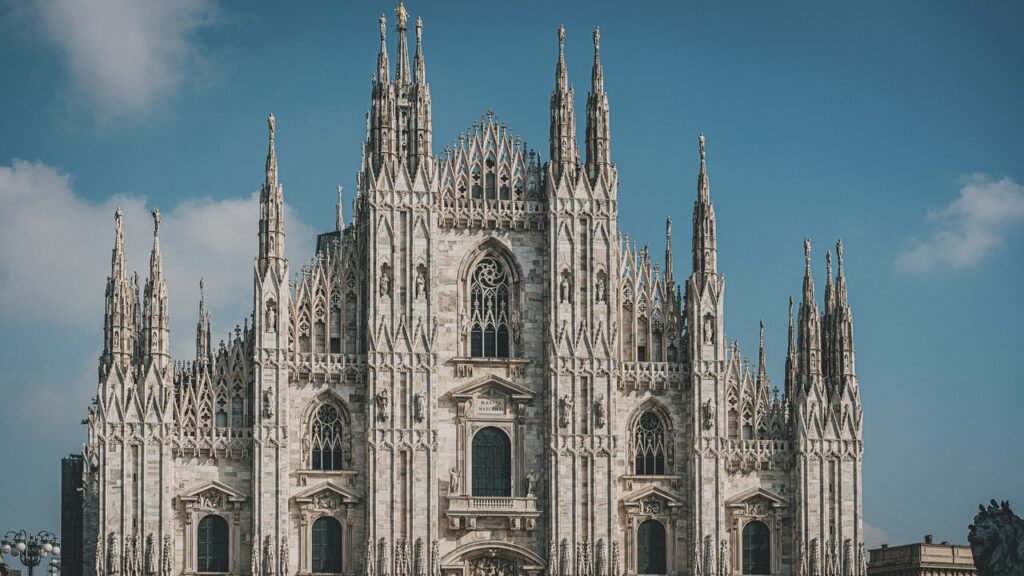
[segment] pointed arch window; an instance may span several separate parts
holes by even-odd
[[[327,403],[319,407],[313,417],[310,433],[311,465],[312,470],[341,470],[343,462],[343,437],[342,422],[337,408]]]
[[[633,432],[634,470],[635,475],[664,475],[666,468],[666,440],[665,427],[660,417],[651,409],[641,414],[635,423]]]
[[[659,521],[651,519],[641,523],[638,529],[637,568],[638,574],[666,574],[666,533],[664,525]]]
[[[743,556],[743,575],[770,575],[770,531],[765,523],[758,521],[752,521],[745,526],[742,534]]]
[[[229,529],[227,521],[222,517],[215,515],[208,515],[199,522],[197,538],[197,572],[202,573],[228,573],[228,539]]]
[[[470,355],[474,357],[495,358],[510,358],[510,314],[511,292],[510,276],[504,264],[496,258],[489,256],[482,259],[472,271],[469,299],[470,303]]]

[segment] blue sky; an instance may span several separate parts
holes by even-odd
[[[1024,6],[1011,2],[743,3],[522,2],[411,1],[408,11],[424,18],[424,43],[433,99],[435,151],[491,108],[545,157],[558,24],[566,25],[569,74],[576,87],[581,142],[594,25],[601,25],[603,60],[612,113],[612,153],[620,172],[620,224],[631,237],[661,254],[665,215],[675,218],[676,253],[688,252],[689,224],[696,179],[696,134],[706,132],[712,193],[719,221],[720,268],[727,278],[726,335],[756,357],[758,319],[766,320],[770,375],[781,387],[788,294],[800,294],[804,235],[814,242],[815,273],[823,285],[824,250],[843,238],[865,414],[864,510],[870,544],[912,542],[925,534],[965,544],[967,527],[980,501],[1008,499],[1024,512],[1024,381],[1018,363],[1024,338],[1024,187]],[[293,266],[309,257],[314,232],[332,228],[336,184],[351,199],[377,47],[377,15],[394,10],[391,2],[269,3],[0,0],[0,110],[0,423],[4,454],[0,485],[0,529],[59,529],[59,459],[85,441],[80,419],[95,388],[114,206],[125,206],[129,259],[143,273],[151,240],[149,207],[163,211],[162,243],[170,286],[173,352],[181,359],[191,354],[200,276],[205,276],[216,334],[226,335],[249,311],[257,216],[254,194],[262,178],[266,114],[275,112]],[[688,258],[676,258],[677,278],[688,273]]]

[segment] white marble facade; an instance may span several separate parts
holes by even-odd
[[[563,57],[565,31],[559,28],[548,159],[542,160],[489,111],[453,144],[436,152],[432,143],[431,102],[418,19],[411,68],[406,41],[408,15],[398,7],[396,65],[390,67],[384,20],[352,219],[344,221],[339,193],[337,229],[319,236],[316,255],[295,274],[284,256],[285,232],[272,117],[254,268],[254,313],[219,346],[211,345],[210,316],[200,301],[194,360],[172,362],[157,213],[151,264],[144,291],[126,269],[120,212],[106,296],[105,334],[97,397],[87,414],[85,542],[87,573],[125,576],[214,573],[277,575],[324,573],[369,576],[616,576],[632,574],[863,576],[861,409],[841,244],[836,247],[836,273],[829,258],[823,308],[816,305],[808,242],[802,300],[791,316],[784,389],[771,386],[765,372],[763,331],[756,367],[724,336],[724,277],[717,268],[717,233],[702,136],[699,140],[690,268],[674,265],[669,221],[663,263],[619,233],[617,168],[611,159],[609,112],[595,29],[592,85],[586,101],[584,158],[577,147],[574,96]]]

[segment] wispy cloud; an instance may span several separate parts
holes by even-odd
[[[863,536],[865,547],[868,549],[874,549],[879,547],[883,544],[890,543],[890,538],[888,532],[881,528],[864,521],[863,526],[864,536]]]
[[[197,42],[197,32],[216,21],[218,12],[211,0],[103,0],[84,2],[80,0],[37,0],[42,32],[62,53],[76,93],[91,105],[98,118],[105,119],[146,115],[167,99],[175,96],[187,77],[204,69],[210,61]]]
[[[134,195],[112,196],[97,204],[86,201],[73,192],[70,176],[45,164],[16,161],[0,170],[0,267],[0,321],[30,323],[42,321],[73,327],[102,327],[104,281],[109,273],[113,233],[113,211],[119,206],[124,210],[126,246],[129,265],[145,279],[152,242],[152,221],[145,197]],[[225,331],[246,317],[251,308],[253,258],[257,248],[258,194],[226,199],[194,198],[162,210],[161,247],[168,284],[172,334],[172,352],[179,358],[192,350],[192,332],[196,322],[199,278],[205,275],[207,301],[214,314],[215,329]],[[295,268],[312,254],[313,230],[286,206],[289,256]]]
[[[929,210],[927,218],[932,228],[929,237],[911,241],[897,256],[895,264],[900,269],[916,273],[924,273],[940,268],[967,269],[977,265],[996,248],[1002,244],[1006,236],[1016,227],[1024,223],[1024,187],[1009,178],[995,179],[985,175],[973,175],[966,178],[957,198],[945,206]]]

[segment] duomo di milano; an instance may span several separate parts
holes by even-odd
[[[400,576],[524,576],[725,575],[863,576],[862,415],[841,244],[837,246],[835,276],[829,257],[822,309],[816,303],[808,242],[801,303],[791,312],[784,389],[773,388],[766,377],[763,333],[756,367],[724,336],[725,280],[717,266],[717,228],[701,135],[693,157],[696,181],[691,250],[692,271],[677,278],[669,224],[663,263],[621,235],[617,225],[617,167],[612,161],[609,110],[595,29],[592,81],[585,108],[585,156],[578,151],[574,97],[563,56],[565,33],[560,27],[550,112],[550,154],[545,161],[489,113],[436,156],[420,21],[410,67],[406,10],[398,5],[396,66],[392,72],[383,17],[363,155],[351,222],[338,209],[337,230],[320,234],[311,263],[296,271],[284,257],[286,237],[272,118],[260,203],[251,319],[217,346],[211,343],[210,316],[200,299],[194,360],[172,362],[169,352],[168,294],[162,268],[157,212],[148,278],[143,289],[126,268],[120,211],[107,287],[98,393],[87,417],[84,488],[85,574],[130,576],[210,574]]]

